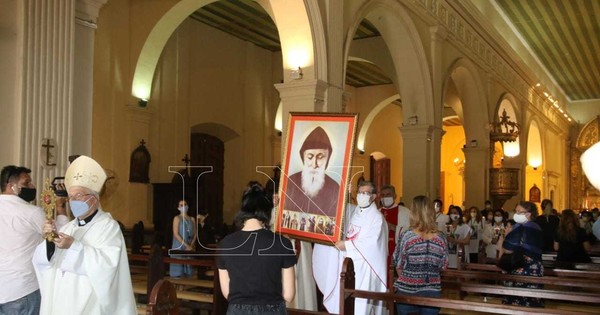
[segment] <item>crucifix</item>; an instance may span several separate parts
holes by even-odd
[[[45,165],[48,166],[54,166],[57,164],[55,163],[50,163],[50,159],[54,157],[51,153],[51,149],[55,147],[55,146],[51,144],[50,139],[46,138],[48,139],[44,139],[45,143],[42,144],[42,147],[46,149],[46,156]]]

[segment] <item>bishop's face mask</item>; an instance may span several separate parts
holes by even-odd
[[[21,187],[16,189],[13,185],[12,189],[14,193],[27,202],[32,202],[30,201],[36,200],[35,199],[37,192],[35,188]]]
[[[86,201],[78,200],[73,200],[69,201],[71,210],[74,216],[78,218],[82,216],[88,211],[90,207],[87,203],[87,202],[90,198],[89,197]]]

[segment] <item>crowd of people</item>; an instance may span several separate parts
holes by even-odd
[[[348,204],[343,238],[330,246],[320,244],[308,245],[304,252],[313,253],[309,260],[296,256],[293,242],[287,237],[273,231],[275,207],[279,204],[273,190],[265,189],[256,182],[249,183],[242,197],[241,208],[236,217],[237,230],[221,239],[207,226],[205,213],[190,217],[187,200],[180,200],[177,205],[179,214],[173,218],[173,250],[194,251],[200,238],[204,245],[217,243],[217,263],[222,293],[229,301],[228,314],[286,314],[286,305],[293,302],[297,291],[304,296],[307,292],[296,288],[313,278],[323,295],[323,304],[331,314],[339,311],[339,272],[344,258],[353,258],[357,289],[384,293],[390,285],[400,294],[433,297],[442,297],[441,272],[447,268],[456,268],[461,249],[466,262],[494,261],[509,274],[543,277],[543,252],[556,252],[556,264],[567,268],[569,263],[590,262],[591,244],[597,240],[600,224],[598,208],[578,213],[569,209],[557,212],[550,199],[541,201],[541,215],[533,202],[521,202],[511,211],[493,209],[488,201],[483,208],[450,205],[445,212],[442,200],[415,196],[408,208],[400,204],[394,186],[387,185],[378,190],[372,182],[359,182],[353,198],[357,204]],[[99,194],[106,178],[103,168],[90,157],[80,156],[70,165],[64,177],[69,197],[57,200],[60,207],[68,201],[74,218],[70,223],[62,210],[56,220],[44,218],[43,210],[29,203],[37,196],[28,168],[8,166],[1,171],[0,224],[3,236],[0,240],[0,277],[7,285],[0,287],[0,314],[61,314],[68,308],[74,314],[135,314],[136,310],[123,235],[118,223],[101,208]],[[385,306],[380,300],[356,299],[355,310],[358,314],[385,314]],[[532,297],[504,297],[504,304],[543,307],[543,300]],[[438,308],[397,304],[396,313],[438,314]],[[194,274],[188,265],[170,264],[170,277],[189,277]],[[506,281],[504,285],[536,289],[539,285]],[[391,263],[398,275],[393,283],[387,283],[387,273]],[[54,240],[44,240],[43,236],[52,232],[57,234]]]

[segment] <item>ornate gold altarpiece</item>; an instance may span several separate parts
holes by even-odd
[[[591,146],[600,140],[599,131],[600,133],[600,116],[598,116],[586,124],[579,133],[575,146],[572,145],[570,163],[571,168],[570,187],[570,200],[569,207],[574,210],[589,209],[596,207],[600,207],[600,192],[594,188],[583,173],[580,160],[582,153]]]

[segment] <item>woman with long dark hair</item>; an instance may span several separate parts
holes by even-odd
[[[236,218],[241,230],[227,236],[219,243],[219,255],[217,263],[222,293],[229,302],[227,315],[248,315],[252,314],[271,315],[287,314],[285,302],[292,302],[295,295],[295,271],[296,257],[290,240],[269,230],[268,226],[271,214],[272,202],[265,194],[261,187],[257,185],[253,185],[246,190],[243,196],[241,209]]]
[[[578,218],[574,211],[567,209],[562,212],[562,217],[559,224],[557,232],[554,239],[554,250],[558,251],[556,259],[557,263],[586,263],[591,261],[588,253],[591,249],[590,243],[584,229],[580,227]]]
[[[447,240],[449,244],[449,268],[457,268],[460,262],[458,260],[458,250],[462,247],[464,251],[465,262],[470,262],[469,247],[472,231],[469,225],[464,223],[463,214],[462,209],[458,206],[451,206],[449,212],[449,223]]]
[[[180,200],[178,203],[178,208],[179,214],[173,218],[173,227],[172,231],[173,235],[172,246],[172,250],[178,250],[193,251],[197,234],[197,228],[195,219],[188,215],[188,205],[186,200]],[[190,265],[176,264],[170,264],[170,271],[169,273],[171,277],[191,277],[193,274],[193,270]]]

